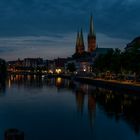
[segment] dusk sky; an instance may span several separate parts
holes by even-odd
[[[0,58],[8,60],[13,60],[18,58],[22,59],[26,57],[41,57],[45,59],[51,59],[59,57],[65,57],[70,56],[74,53],[75,49],[76,33],[81,27],[83,28],[85,45],[87,49],[87,33],[89,30],[89,21],[91,13],[93,14],[94,22],[94,26],[97,37],[97,41],[98,47],[102,47],[123,48],[134,38],[140,35],[140,1],[138,0],[1,0],[0,3]]]

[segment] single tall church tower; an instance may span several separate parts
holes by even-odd
[[[94,30],[93,22],[93,18],[91,14],[90,21],[90,27],[88,37],[88,52],[91,53],[95,51],[96,47],[96,36]]]

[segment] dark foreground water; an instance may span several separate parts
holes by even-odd
[[[9,128],[16,128],[25,132],[25,140],[140,140],[140,93],[129,92],[129,94],[125,91],[114,91],[84,84],[73,82],[59,78],[55,79],[43,79],[38,77],[32,76],[25,77],[21,76],[11,77],[7,80],[6,84],[1,83],[0,88],[0,140],[4,140],[4,131]]]

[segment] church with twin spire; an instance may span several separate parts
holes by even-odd
[[[90,20],[90,24],[89,31],[87,39],[88,45],[87,51],[86,52],[85,48],[83,35],[82,28],[81,31],[77,33],[76,45],[75,50],[75,55],[82,56],[85,54],[89,54],[89,55],[93,53],[96,49],[96,36],[94,30],[93,21],[93,17],[91,14]]]
[[[75,47],[75,51],[73,55],[72,54],[72,58],[71,60],[67,62],[67,64],[70,63],[74,63],[76,68],[76,72],[80,74],[82,74],[84,72],[89,73],[93,71],[94,62],[96,58],[100,55],[105,54],[111,49],[109,48],[98,48],[96,44],[97,44],[96,40],[96,36],[94,28],[93,17],[91,14],[89,26],[89,31],[87,37],[87,47],[85,47],[83,33],[82,28],[81,31],[77,33],[76,43]]]

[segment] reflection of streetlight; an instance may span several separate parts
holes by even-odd
[[[62,81],[62,80],[59,76],[56,80],[59,85]]]
[[[10,89],[11,85],[11,80],[9,78],[8,82],[8,86]]]
[[[59,76],[56,80],[56,86],[59,87],[60,87],[62,83],[62,80]]]

